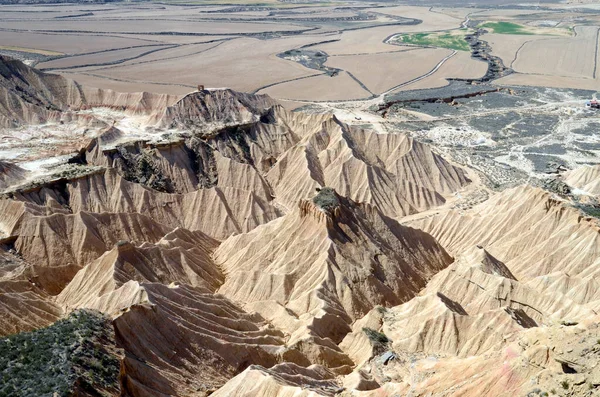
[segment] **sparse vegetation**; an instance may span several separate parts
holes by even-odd
[[[480,27],[490,30],[492,33],[501,34],[528,35],[534,35],[535,33],[527,30],[524,26],[509,22],[490,22],[480,25]]]
[[[448,33],[416,33],[412,34],[403,34],[399,36],[400,40],[397,44],[401,44],[403,43],[416,45],[429,46],[452,49],[460,51],[470,51],[470,47],[462,34],[460,35]]]
[[[581,211],[583,211],[586,215],[597,218],[600,218],[600,208],[590,205],[580,205],[579,207]]]
[[[383,333],[377,331],[371,328],[365,327],[362,330],[366,335],[372,343],[373,345],[380,346],[384,345],[392,341]]]
[[[167,192],[172,192],[171,182],[169,178],[163,175],[152,156],[149,152],[143,151],[137,154],[128,151],[126,147],[117,147],[122,163],[121,167],[123,170],[124,176],[127,180],[145,185],[158,191]]]
[[[561,384],[560,382],[562,388],[566,390],[569,389],[569,382],[567,380],[563,380],[562,382],[561,380]]]
[[[93,395],[102,395],[102,391],[116,392],[118,390],[119,360],[110,350],[111,343],[114,347],[114,338],[109,320],[98,313],[86,310],[80,310],[46,328],[30,332],[13,335],[0,340],[0,396],[68,396],[73,395],[75,387]]]
[[[383,306],[377,306],[376,309],[380,314],[384,314],[387,313],[387,308]]]
[[[329,187],[325,187],[318,190],[318,194],[313,198],[313,203],[323,210],[326,211],[331,211],[338,207],[340,203],[334,189]]]

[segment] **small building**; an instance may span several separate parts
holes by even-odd
[[[600,109],[600,102],[599,102],[595,99],[592,100],[587,102],[586,103],[586,107],[589,107],[593,109]]]
[[[205,90],[205,86],[203,85],[198,85],[197,87],[198,91],[203,91]]]

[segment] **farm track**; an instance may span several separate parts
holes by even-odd
[[[436,73],[443,64],[458,53],[455,49],[453,52],[441,60],[432,70],[425,74],[416,78],[395,86],[380,95],[384,96],[398,89],[403,87],[414,83],[424,79]]]
[[[365,90],[370,93],[373,97],[374,97],[378,96],[370,90],[366,85],[350,72],[348,71],[345,72]]]
[[[383,102],[384,97],[393,91],[431,76],[447,61],[457,54],[457,50],[444,58],[431,70],[425,74],[395,86],[378,95],[374,94],[370,97],[359,99],[331,101],[314,101],[298,100],[287,98],[280,98],[283,100],[309,104],[331,104],[335,103],[340,104],[346,104],[361,103],[365,101],[369,101],[369,105],[362,104],[365,108],[370,106],[375,103]],[[344,71],[347,73],[364,88],[369,92],[371,92],[369,89],[365,88],[363,84],[348,72]],[[273,84],[271,86],[279,84],[279,83]],[[294,81],[299,79],[293,79]]]
[[[171,60],[183,58],[190,56],[195,55],[206,52],[215,48],[219,46],[225,42],[233,39],[224,39],[220,40],[214,40],[219,42],[217,44],[208,48],[195,52],[183,55],[178,56],[168,57],[151,60],[136,62],[127,65],[125,66],[130,66],[151,63],[168,60]],[[195,43],[191,44],[176,45],[170,48],[166,48],[163,50],[185,46],[197,44],[205,44],[203,43]],[[110,66],[96,69],[94,71],[102,70],[106,70],[118,67],[120,66]]]
[[[93,77],[114,81],[128,83],[139,84],[160,85],[164,86],[183,87],[187,88],[196,89],[197,86],[182,84],[174,83],[164,83],[148,81],[135,80],[131,80],[115,78],[97,74],[86,72],[79,72],[75,71],[76,73]]]
[[[415,46],[414,48],[410,48],[402,50],[388,51],[384,51],[368,53],[356,53],[340,54],[328,55],[328,57],[332,57],[351,56],[366,56],[373,55],[386,54],[397,53],[413,51],[422,47]]]
[[[317,73],[312,75],[300,77],[295,78],[277,82],[272,83],[258,88],[251,92],[253,94],[257,94],[261,91],[268,88],[282,84],[295,81],[311,78],[327,74],[325,73]]]
[[[151,50],[132,57],[101,63],[89,64],[79,65],[67,67],[53,68],[47,68],[41,67],[40,70],[48,71],[63,70],[68,70],[79,69],[85,67],[108,66],[115,65],[119,65],[125,62],[132,60],[138,59],[153,53],[161,51],[178,47],[178,45],[173,45],[169,46],[167,45],[162,48],[156,49]],[[59,59],[73,58],[81,56],[79,55],[73,56],[62,57]]]

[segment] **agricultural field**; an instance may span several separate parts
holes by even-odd
[[[448,49],[418,48],[410,51],[379,54],[360,55],[338,56],[329,58],[326,65],[350,72],[374,94],[381,94],[395,87],[421,77],[430,72],[453,53]],[[394,64],[394,69],[390,70],[388,65]]]
[[[489,22],[479,25],[482,28],[489,30],[493,33],[498,34],[503,34],[526,35],[532,35],[536,33],[528,31],[526,27],[514,23],[508,22]]]
[[[488,22],[480,24],[478,27],[486,30],[494,34],[509,35],[540,35],[563,36],[573,36],[573,29],[552,27],[554,23],[553,21],[544,21],[530,22],[532,26],[528,26],[511,22],[497,21],[499,22]]]
[[[0,53],[20,59],[43,70],[73,78],[85,84],[129,92],[144,90],[183,95],[201,84],[214,88],[227,87],[242,91],[268,93],[279,99],[310,102],[368,100],[393,92],[448,86],[453,79],[495,79],[497,84],[541,84],[554,86],[596,89],[595,67],[596,41],[600,17],[593,10],[582,13],[578,10],[547,7],[541,9],[478,7],[470,8],[449,3],[437,7],[380,3],[291,3],[267,0],[258,3],[248,0],[216,2],[174,0],[166,2],[91,4],[27,5],[0,6]],[[318,67],[302,58],[280,56],[295,51],[299,54],[322,54]],[[475,36],[490,47],[483,50],[467,40],[467,36]],[[511,71],[497,74],[498,61]],[[490,61],[481,51],[499,60]],[[492,72],[485,74],[486,62]]]
[[[318,101],[330,101],[357,100],[367,98],[373,94],[366,90],[356,81],[347,72],[343,71],[335,76],[329,76],[325,74],[320,74],[275,85],[258,91],[261,94],[267,94],[273,97],[278,98],[305,101],[315,100]]]
[[[546,85],[555,87],[600,89],[600,78],[597,68],[599,27],[594,26],[575,27],[575,36],[566,38],[558,37],[559,38],[548,37],[543,40],[525,41],[517,51],[511,65],[517,73],[500,80],[508,83],[530,85]]]
[[[467,31],[460,30],[447,33],[424,33],[402,34],[391,38],[389,42],[395,44],[408,44],[412,45],[434,47],[451,49],[459,51],[470,51],[470,47],[468,43],[464,38],[467,33]]]

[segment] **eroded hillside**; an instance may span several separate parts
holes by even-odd
[[[379,133],[370,128],[347,125],[332,115],[289,112],[266,95],[250,95],[228,90],[201,90],[181,97],[147,94],[123,94],[89,88],[63,78],[39,72],[16,61],[0,57],[0,117],[3,139],[0,146],[0,335],[47,331],[90,309],[109,317],[120,368],[117,385],[87,384],[101,395],[142,396],[392,396],[399,395],[474,396],[595,395],[600,391],[598,315],[600,254],[597,220],[585,216],[567,200],[535,187],[524,186],[495,194],[474,208],[464,210],[460,200],[482,187],[477,174],[445,159],[433,148],[400,133]],[[564,182],[591,195],[599,184],[595,168],[569,173]],[[29,360],[27,354],[11,359],[9,377],[15,360]]]

